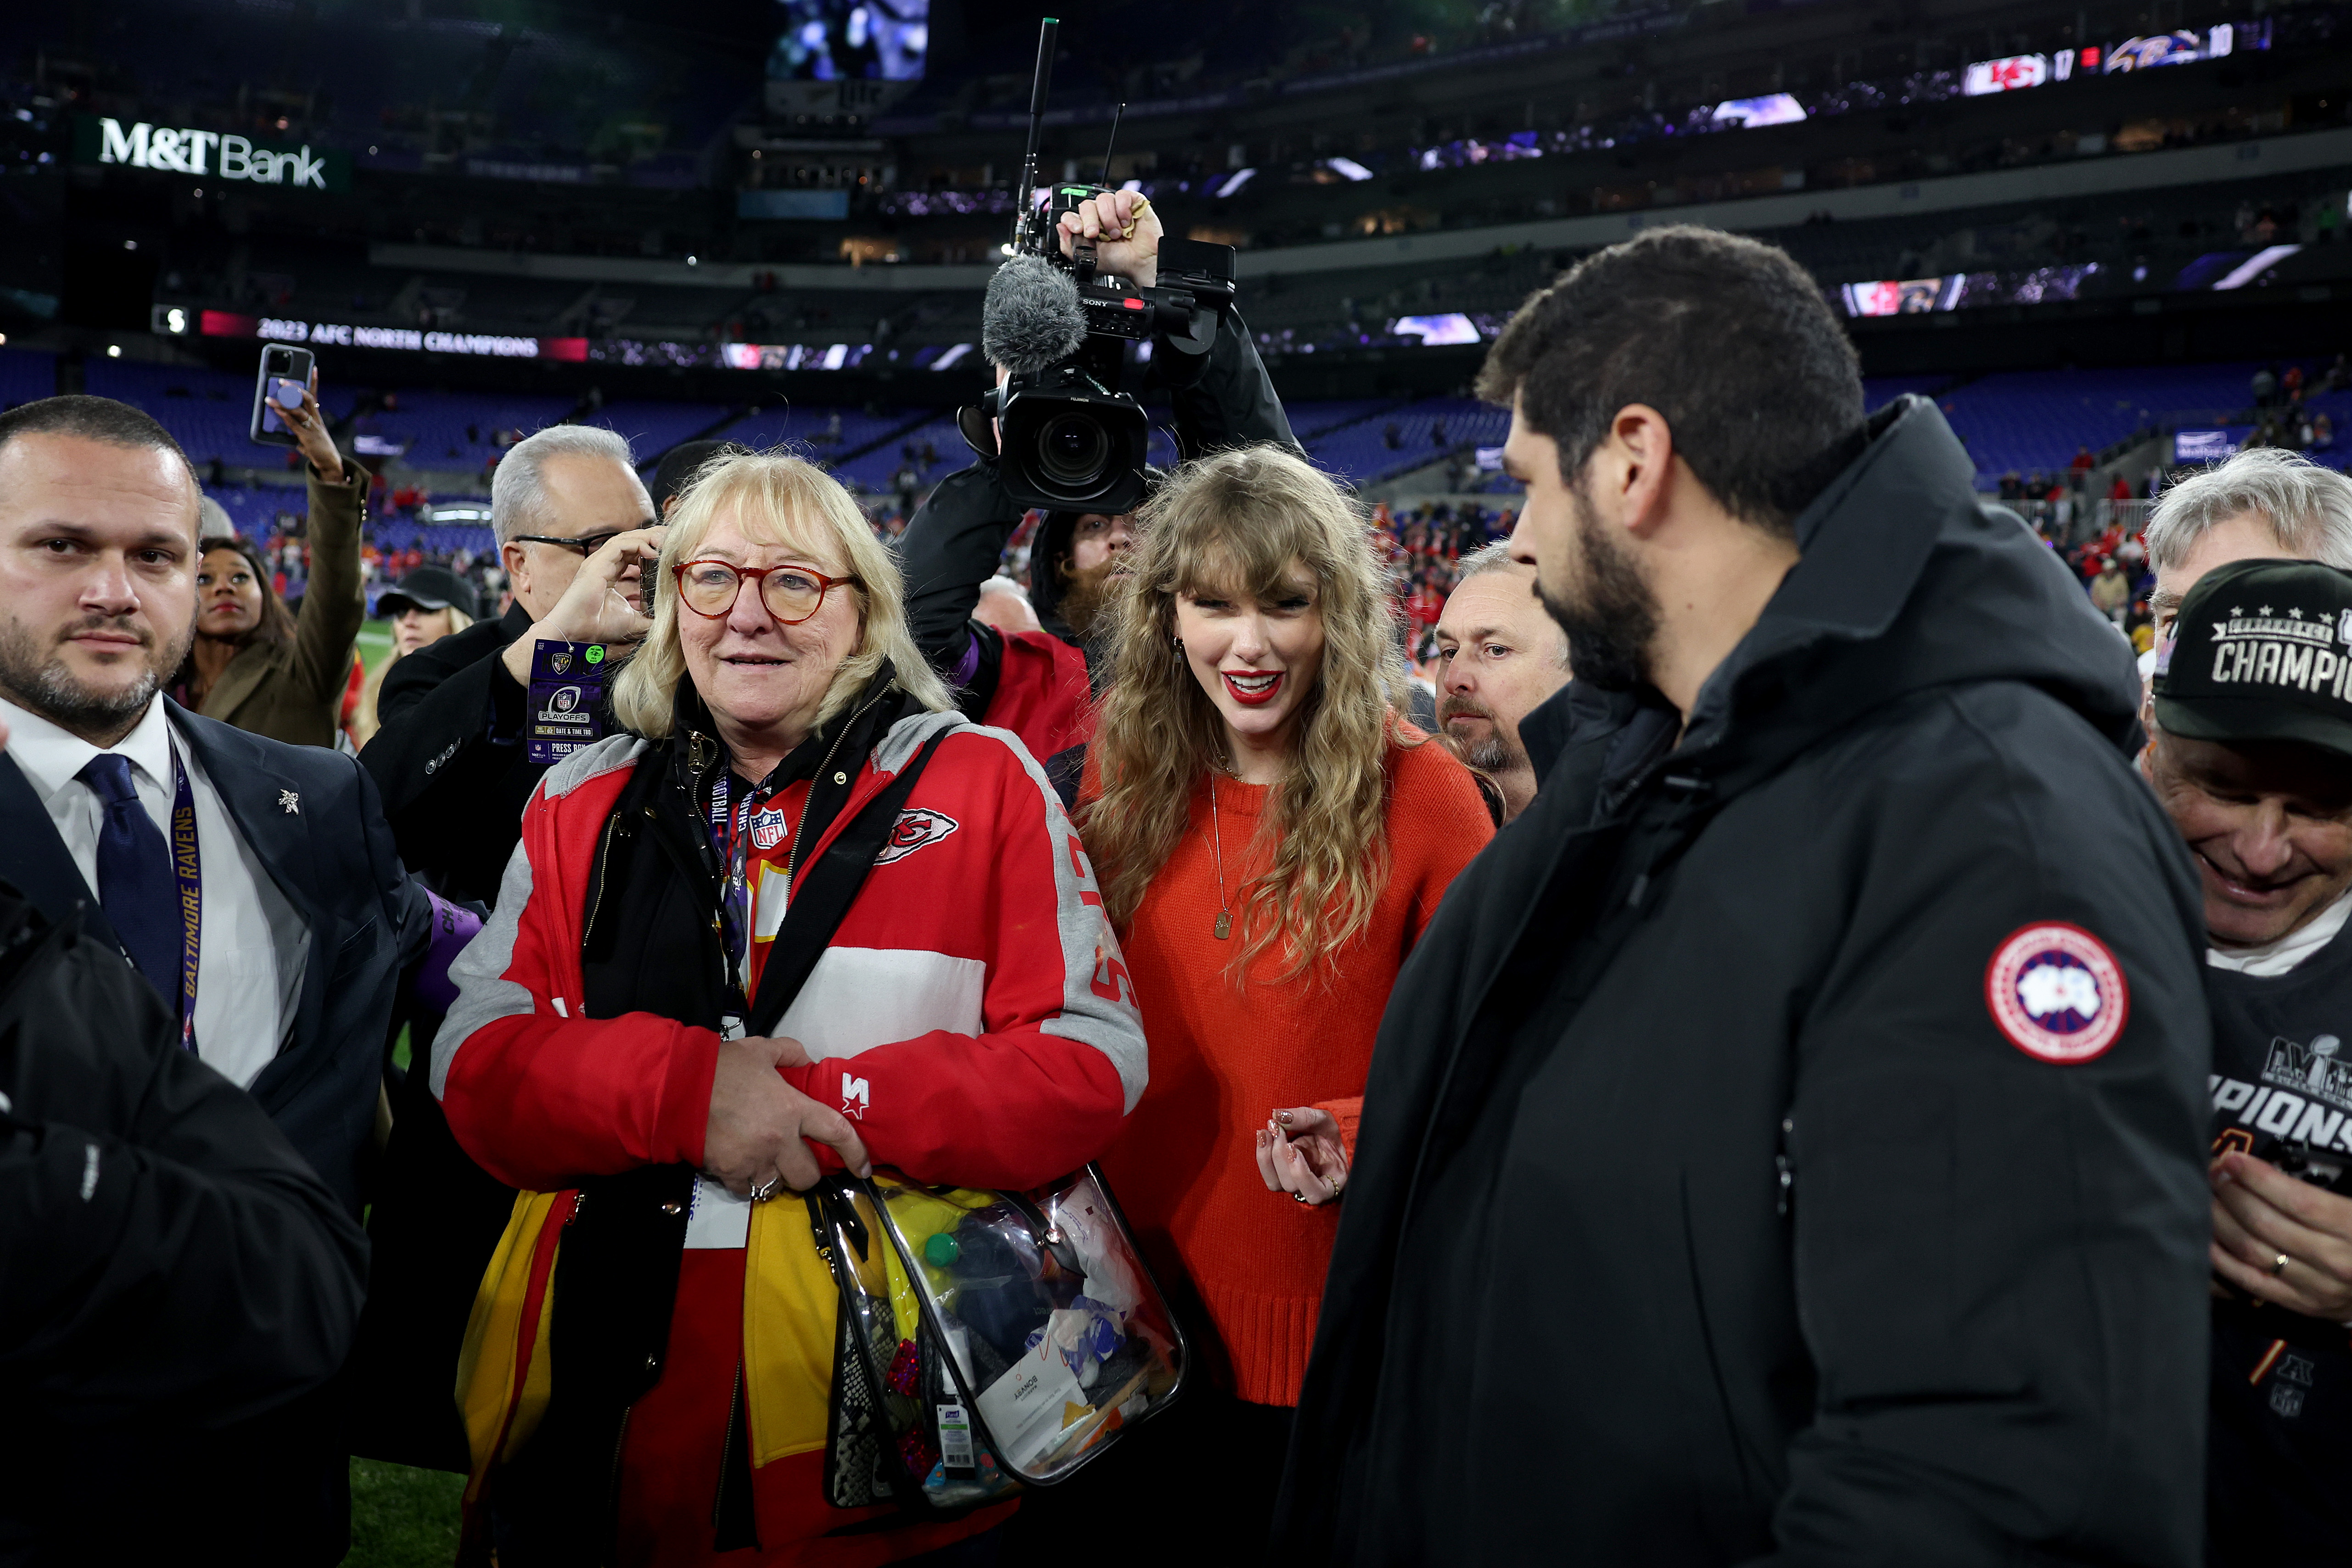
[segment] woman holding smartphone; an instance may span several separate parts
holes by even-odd
[[[1402,963],[1454,877],[1493,835],[1469,772],[1397,714],[1406,681],[1385,583],[1365,521],[1328,478],[1285,448],[1262,447],[1223,452],[1178,469],[1143,509],[1132,568],[1117,591],[1116,669],[1090,752],[1079,820],[1142,1012],[1153,1065],[1149,1086],[1101,1164],[1165,1284],[1181,1301],[1209,1378],[1163,1417],[1074,1481],[1073,1510],[1165,1487],[1166,1473],[1214,1475],[1220,1506],[1162,1521],[1198,1552],[1252,1548],[1264,1540],[1316,1321],[1339,1209],[1268,1190],[1257,1161],[1270,1115],[1361,1095],[1381,1015]]]
[[[307,460],[309,573],[299,615],[279,600],[256,545],[239,537],[216,535],[199,541],[197,635],[170,689],[173,699],[204,715],[289,743],[332,746],[337,737],[341,704],[352,668],[352,650],[366,612],[360,574],[361,531],[368,476],[339,454],[317,396],[315,366],[298,401],[265,400]],[[295,384],[278,382],[280,397]]]

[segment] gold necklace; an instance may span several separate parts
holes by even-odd
[[[1211,788],[1213,824],[1213,848],[1214,855],[1219,894],[1220,910],[1215,919],[1213,931],[1215,938],[1221,941],[1229,939],[1231,928],[1231,915],[1226,893],[1222,858],[1221,823],[1218,813],[1214,775],[1213,771],[1210,779]]]

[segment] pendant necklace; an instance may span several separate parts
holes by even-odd
[[[1213,771],[1210,779],[1213,822],[1213,849],[1214,854],[1219,893],[1220,910],[1215,918],[1213,932],[1216,939],[1222,941],[1229,939],[1231,928],[1231,915],[1226,893],[1222,858],[1221,825],[1218,814],[1214,775]]]

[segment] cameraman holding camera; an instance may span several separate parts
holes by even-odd
[[[899,543],[912,630],[926,657],[958,692],[962,710],[975,721],[1013,731],[1041,762],[1085,740],[1090,729],[1091,632],[1112,574],[1132,541],[1132,513],[1048,510],[1031,553],[1030,596],[1043,630],[1005,634],[972,618],[982,584],[996,573],[1006,542],[1028,509],[1007,487],[998,454],[992,452],[941,481],[910,521]],[[1271,442],[1302,454],[1241,314],[1230,303],[1220,309],[1213,340],[1203,354],[1156,341],[1150,366],[1154,383],[1171,391],[1179,452],[1186,460],[1229,447]],[[1109,190],[1062,214],[1056,237],[1065,258],[1091,243],[1096,271],[1145,289],[1158,286],[1163,225],[1145,196]],[[997,359],[1008,308],[992,285],[986,340]],[[999,386],[1010,377],[1000,361]]]

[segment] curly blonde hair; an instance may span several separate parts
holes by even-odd
[[[678,630],[678,599],[672,569],[699,549],[720,515],[732,511],[744,533],[756,542],[785,543],[845,563],[861,616],[857,644],[835,672],[818,712],[820,729],[865,689],[887,658],[892,664],[898,684],[927,710],[948,712],[954,706],[946,688],[915,647],[905,609],[902,577],[893,554],[876,539],[858,508],[839,482],[810,462],[781,451],[728,456],[701,468],[668,516],[663,549],[655,567],[658,589],[653,627],[614,682],[612,708],[623,727],[654,740],[669,736],[674,722],[676,693],[688,674]]]
[[[1240,889],[1239,914],[1244,938],[1232,967],[1235,975],[1277,942],[1285,948],[1286,981],[1333,959],[1367,927],[1389,871],[1385,829],[1391,748],[1413,742],[1399,731],[1394,703],[1407,689],[1396,621],[1365,519],[1329,478],[1282,447],[1264,446],[1223,451],[1178,469],[1138,514],[1139,547],[1113,591],[1111,644],[1118,678],[1105,698],[1090,750],[1100,789],[1080,823],[1113,921],[1125,928],[1186,829],[1193,790],[1227,751],[1223,720],[1176,645],[1176,598],[1188,592],[1275,599],[1302,567],[1315,583],[1326,637],[1320,675],[1302,704],[1295,747],[1261,823],[1260,840],[1271,839],[1265,869]]]

